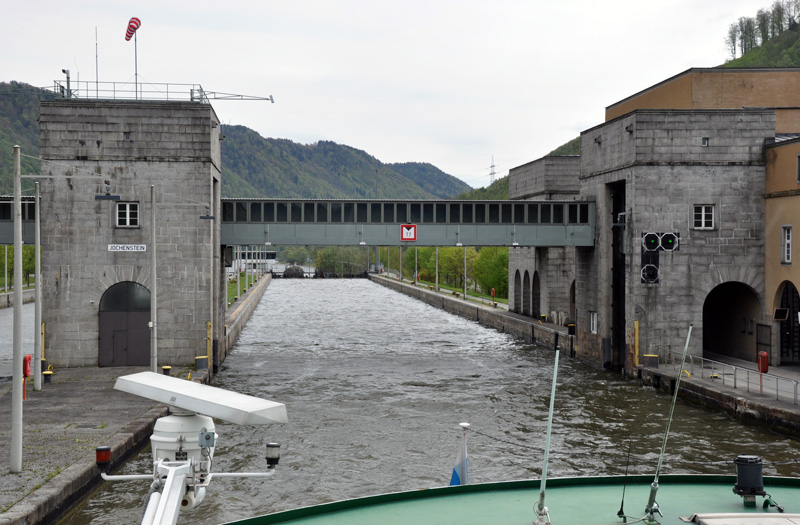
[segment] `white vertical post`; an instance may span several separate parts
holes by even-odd
[[[419,279],[418,274],[418,249],[419,248],[415,247],[415,261],[414,280],[414,284],[416,285]]]
[[[42,380],[42,371],[41,366],[42,362],[41,321],[42,307],[41,284],[41,236],[40,220],[41,214],[40,187],[40,183],[36,181],[35,186],[35,255],[35,310],[34,333],[34,350],[32,354],[33,358],[34,376],[34,390],[38,391],[41,390]]]
[[[13,353],[12,364],[13,368],[11,437],[10,456],[10,472],[15,473],[22,472],[22,448],[23,404],[22,345],[22,225],[21,200],[21,180],[20,147],[16,144],[13,148],[14,166],[14,252],[14,301],[13,324]]]
[[[438,291],[439,289],[439,284],[438,263],[438,247],[436,247],[435,250],[435,290]]]
[[[8,259],[8,245],[4,245],[5,250],[4,261],[5,262],[4,267],[4,292],[8,292],[8,273],[7,269]]]
[[[464,246],[464,281],[463,285],[464,285],[463,297],[466,301],[467,297],[467,248],[468,247]]]
[[[156,225],[156,211],[155,186],[151,184],[151,270],[152,278],[150,307],[151,313],[150,346],[150,362],[151,372],[157,372],[157,287],[157,261],[156,254],[157,250]]]
[[[237,301],[241,294],[241,246],[237,245],[236,248],[236,254],[235,263],[236,275],[237,291],[236,295]]]
[[[216,311],[214,301],[215,295],[215,228],[216,218],[209,220],[209,279],[208,283],[209,303],[209,322],[207,331],[208,335],[207,348],[208,377],[210,381],[214,376],[213,351],[214,332],[216,323],[215,316]],[[213,204],[218,201],[215,189],[215,182],[212,175],[209,188],[210,192],[209,213],[215,217],[218,217],[218,211]]]

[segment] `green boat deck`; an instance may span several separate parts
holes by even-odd
[[[386,494],[301,508],[234,522],[240,525],[286,524],[299,525],[432,525],[436,524],[483,525],[530,525],[537,519],[533,507],[539,499],[539,480],[530,480],[439,488]],[[665,517],[656,516],[657,522],[663,524],[681,524],[694,514],[704,513],[747,515],[740,517],[727,516],[719,521],[704,521],[699,523],[724,525],[745,524],[761,525],[800,524],[800,479],[764,477],[764,489],[774,501],[785,508],[785,513],[779,513],[776,508],[763,509],[764,497],[756,496],[756,507],[745,507],[742,498],[732,492],[737,476],[664,475],[660,477],[660,485],[656,500]],[[625,487],[624,509],[628,523],[642,522],[653,476],[594,478],[568,478],[548,480],[545,501],[553,525],[596,525],[625,523],[617,516]]]

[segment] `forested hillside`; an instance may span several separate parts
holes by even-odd
[[[327,141],[322,141],[308,145],[299,144],[286,139],[264,138],[245,126],[223,126],[222,131],[226,139],[222,142],[223,194],[233,196],[283,197],[292,198],[392,198],[415,199],[452,197],[470,187],[464,183],[429,164],[417,163],[385,164],[361,150]]]
[[[286,139],[267,139],[245,126],[222,126],[222,133],[226,137],[222,144],[222,195],[228,197],[363,198],[451,198],[471,188],[466,184],[430,164],[413,162],[398,164],[385,164],[361,150],[327,141],[309,145],[298,144]],[[0,83],[0,195],[13,193],[13,145],[20,145],[23,155],[39,157],[39,102],[43,99],[54,99],[53,93],[20,82]],[[22,174],[40,173],[39,161],[28,157],[22,157]],[[23,186],[27,193],[34,186],[32,181],[24,179]]]
[[[726,67],[777,67],[798,66],[796,43],[796,35],[800,13],[800,0],[775,0],[769,8],[759,9],[754,17],[742,17],[730,24],[725,43],[730,53],[731,62],[726,63]],[[772,49],[761,49],[759,53],[754,53],[759,47]],[[736,61],[737,57],[747,59],[742,61]],[[785,32],[790,32],[795,34],[786,36]],[[776,43],[772,40],[783,40]]]
[[[43,99],[53,99],[52,93],[29,85],[17,82],[1,82],[0,87],[0,194],[9,194],[13,192],[13,145],[19,145],[22,154],[38,157],[39,153],[39,130],[38,126],[39,108],[39,102]],[[23,174],[39,173],[40,165],[38,161],[27,157],[21,157],[21,170]],[[28,179],[23,179],[23,189],[28,190],[33,187],[33,182]]]
[[[508,177],[506,176],[496,180],[491,184],[484,188],[479,188],[459,195],[458,199],[469,200],[509,200],[509,190]]]

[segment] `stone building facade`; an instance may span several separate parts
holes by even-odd
[[[537,318],[544,316],[550,321],[561,324],[571,323],[575,317],[575,306],[574,247],[513,247],[509,249],[509,307],[512,311]],[[509,198],[513,200],[548,201],[566,201],[578,199],[580,189],[580,156],[549,156],[509,170]]]
[[[209,340],[214,347],[224,313],[224,280],[220,266],[219,221],[199,219],[205,215],[219,216],[220,166],[220,122],[210,104],[187,102],[110,101],[66,99],[41,102],[40,128],[42,165],[42,229],[43,321],[45,325],[45,359],[56,366],[103,366],[148,365],[150,348],[150,294],[153,287],[151,185],[155,187],[158,365],[193,365],[196,356],[208,355]]]
[[[596,237],[594,248],[575,248],[572,258],[565,253],[560,263],[574,268],[578,355],[591,363],[633,372],[648,353],[662,356],[682,350],[691,323],[690,355],[712,357],[722,355],[755,361],[759,352],[768,352],[771,365],[800,364],[800,296],[797,291],[800,273],[793,261],[793,223],[797,220],[800,201],[800,108],[796,86],[800,85],[800,68],[731,69],[693,68],[606,107],[606,122],[582,133],[579,175],[579,199],[596,201]],[[535,272],[546,266],[533,249],[512,249],[509,279],[512,283],[516,273]],[[530,198],[523,181],[532,166],[547,164],[544,158],[510,172],[510,192],[518,198]],[[558,267],[558,259],[547,264]]]
[[[596,201],[597,223],[595,248],[577,248],[578,353],[594,363],[631,370],[640,362],[642,355],[682,351],[690,323],[693,327],[690,354],[719,353],[753,361],[756,356],[756,336],[759,326],[769,322],[765,304],[764,269],[765,174],[764,141],[774,135],[775,111],[762,110],[638,110],[581,133],[581,198]],[[647,234],[673,234],[678,248],[649,250],[643,243]]]

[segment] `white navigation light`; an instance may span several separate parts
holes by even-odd
[[[120,377],[116,380],[115,389],[166,404],[237,424],[258,425],[265,425],[277,423],[288,423],[285,404],[271,401],[218,388],[151,372],[141,372]]]

